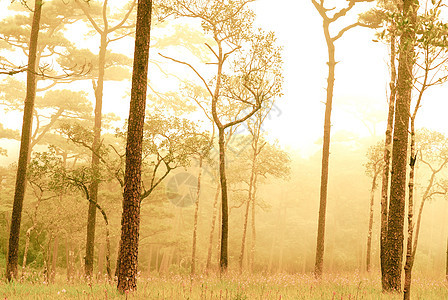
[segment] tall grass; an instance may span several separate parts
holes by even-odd
[[[369,299],[403,299],[401,294],[382,294],[378,274],[369,275],[349,274],[326,274],[320,282],[310,274],[294,274],[257,275],[229,273],[220,277],[216,275],[197,275],[192,277],[184,275],[175,275],[142,277],[138,278],[138,290],[132,293],[122,295],[117,292],[115,284],[103,280],[88,284],[79,278],[68,284],[62,277],[56,278],[55,282],[50,284],[40,280],[26,280],[7,283],[3,281],[0,285],[0,298],[5,299],[230,299],[234,300],[251,299]],[[431,279],[418,277],[413,281],[412,292],[412,299],[448,299],[448,289],[443,278],[439,279]]]

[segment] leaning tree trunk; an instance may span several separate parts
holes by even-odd
[[[25,100],[20,148],[14,198],[11,222],[8,253],[8,258],[6,270],[6,277],[9,282],[13,278],[17,278],[18,270],[18,255],[20,228],[23,203],[26,185],[26,177],[30,146],[34,105],[36,94],[36,73],[35,75],[36,66],[37,46],[41,12],[43,0],[36,0],[35,3],[31,29],[27,71],[27,90]]]
[[[324,21],[324,32],[328,49],[328,58],[329,56],[328,67],[327,92],[325,108],[324,130],[323,141],[322,164],[321,175],[320,198],[318,225],[318,229],[316,251],[315,269],[314,273],[317,278],[321,278],[323,270],[324,244],[325,238],[325,225],[326,213],[327,197],[328,183],[330,144],[331,116],[333,95],[335,76],[335,67],[336,63],[335,58],[335,47],[329,32],[329,25],[328,21]]]
[[[130,107],[127,136],[125,177],[124,182],[122,222],[121,238],[119,256],[118,283],[117,288],[122,293],[137,289],[136,281],[137,271],[140,213],[140,202],[142,150],[143,131],[145,115],[146,97],[148,70],[149,49],[151,22],[152,0],[138,0],[135,45]]]
[[[386,246],[388,215],[389,182],[390,161],[394,118],[396,95],[396,68],[395,66],[396,56],[395,35],[392,29],[391,36],[390,55],[391,73],[390,90],[389,107],[386,132],[384,154],[384,165],[382,177],[381,204],[381,218],[380,241],[380,260],[382,279],[382,289],[386,290],[385,280]]]
[[[404,224],[407,168],[408,144],[408,136],[412,82],[413,77],[412,73],[413,65],[415,32],[413,28],[416,17],[416,7],[418,7],[418,1],[410,0],[404,0],[403,5],[403,14],[408,17],[410,21],[409,28],[403,32],[400,42],[400,49],[397,86],[397,94],[394,127],[392,155],[392,169],[390,199],[388,215],[387,240],[386,250],[385,281],[383,285],[386,291],[401,291],[401,282],[404,236]]]

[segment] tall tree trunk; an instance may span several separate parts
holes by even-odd
[[[209,244],[207,254],[206,268],[205,269],[207,273],[211,266],[212,251],[213,247],[213,240],[214,230],[216,225],[216,221],[218,212],[218,202],[220,191],[220,186],[218,183],[216,190],[213,206],[213,213],[209,238]]]
[[[8,258],[6,272],[6,277],[9,282],[13,278],[17,278],[18,272],[18,255],[20,228],[23,203],[25,192],[27,167],[30,151],[30,140],[32,129],[32,125],[34,105],[36,94],[36,60],[38,37],[41,13],[43,0],[36,0],[35,3],[31,29],[27,71],[27,90],[25,99],[23,119],[20,148],[16,181],[10,232],[8,252]]]
[[[100,160],[98,154],[101,141],[102,117],[102,104],[104,80],[105,65],[105,61],[107,45],[107,32],[106,30],[102,32],[101,37],[98,68],[99,68],[98,80],[96,84],[94,84],[95,96],[96,101],[94,114],[95,119],[94,124],[94,137],[92,147],[93,151],[92,152],[91,165],[96,175],[99,169]],[[98,193],[99,183],[98,179],[95,179],[90,186],[90,196],[93,202],[89,202],[87,229],[86,249],[85,270],[85,275],[87,278],[91,278],[93,273],[95,237],[96,217],[96,209],[95,204],[98,200]]]
[[[202,166],[203,162],[203,158],[204,157],[200,156],[199,161],[199,171],[198,176],[197,191],[195,204],[194,219],[193,235],[192,248],[191,272],[191,274],[195,274],[196,254],[197,234],[199,205],[199,201],[201,184]]]
[[[145,116],[147,81],[151,22],[152,0],[138,0],[133,72],[130,108],[129,116],[126,153],[125,184],[123,196],[123,205],[121,238],[119,256],[118,283],[117,287],[120,292],[131,291],[137,288],[136,281],[137,271],[140,213],[141,168],[142,158],[142,149],[143,131]]]
[[[370,273],[371,263],[371,255],[372,233],[373,228],[374,210],[374,199],[376,187],[376,180],[378,175],[379,174],[375,171],[372,182],[371,190],[370,195],[370,204],[369,223],[367,240],[366,265],[366,271]]]
[[[386,290],[385,280],[386,276],[385,270],[386,256],[386,246],[388,215],[389,182],[390,161],[394,118],[396,95],[396,69],[395,65],[396,57],[396,46],[395,44],[396,40],[393,28],[391,33],[390,50],[391,77],[390,86],[390,90],[389,107],[386,132],[384,154],[384,166],[382,176],[381,205],[381,217],[380,240],[380,260],[382,279],[382,286],[383,290]]]
[[[418,5],[418,1],[410,0],[404,0],[403,5],[403,13],[410,21],[409,28],[403,32],[400,42],[400,50],[398,71],[397,92],[393,140],[392,157],[392,167],[390,199],[388,215],[387,238],[385,274],[385,291],[401,291],[401,280],[403,253],[404,235],[404,224],[407,168],[408,142],[408,134],[413,75],[412,74],[413,64],[415,32],[413,28],[415,26],[416,12]]]
[[[225,138],[224,128],[218,128],[219,136],[219,167],[220,175],[221,197],[222,201],[221,206],[222,219],[221,230],[220,269],[221,273],[227,270],[228,264],[228,252],[227,254],[228,246],[228,206],[227,185],[225,165]]]
[[[315,268],[314,273],[317,278],[321,278],[323,270],[324,244],[325,242],[325,226],[327,197],[328,181],[329,165],[330,143],[331,117],[332,105],[335,76],[335,67],[336,63],[335,58],[335,46],[329,32],[329,22],[326,19],[323,26],[328,50],[328,67],[327,92],[325,108],[324,130],[323,141],[322,163],[321,176],[320,199],[318,223]]]

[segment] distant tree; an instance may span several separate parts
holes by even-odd
[[[29,150],[32,127],[34,103],[36,95],[36,65],[37,45],[39,30],[41,13],[43,2],[40,0],[36,0],[33,12],[33,19],[30,38],[30,46],[28,55],[27,78],[27,92],[25,100],[19,157],[14,198],[13,211],[12,211],[10,235],[9,242],[8,259],[6,271],[6,277],[9,282],[13,278],[17,278],[18,272],[18,259],[19,239],[21,220],[23,201],[25,192],[27,167],[30,152]]]
[[[138,0],[137,13],[135,44],[130,108],[127,135],[126,158],[126,165],[124,183],[122,222],[121,236],[117,270],[118,279],[118,283],[117,287],[120,292],[131,291],[137,288],[136,282],[137,270],[140,214],[142,146],[145,112],[148,69],[149,50],[151,23],[152,0]]]
[[[250,130],[253,139],[251,146],[246,153],[245,159],[249,159],[251,163],[249,171],[249,181],[244,180],[248,186],[248,197],[241,202],[245,205],[243,232],[239,260],[240,272],[243,268],[243,262],[246,245],[246,238],[248,229],[249,211],[251,208],[251,217],[252,239],[249,251],[249,263],[253,265],[256,238],[255,223],[255,210],[257,205],[261,207],[261,203],[257,203],[257,189],[260,183],[264,183],[270,178],[288,179],[290,172],[290,159],[287,153],[282,150],[277,144],[270,143],[264,140],[262,136],[255,132],[260,130],[257,124],[261,120],[258,116],[254,122],[253,126]],[[258,112],[262,115],[261,111]],[[249,265],[249,269],[252,267]]]
[[[413,134],[412,139],[416,140],[411,147],[419,149],[419,157],[420,169],[429,169],[429,179],[421,199],[416,224],[413,220],[414,214],[414,169],[416,165],[417,153],[411,157],[411,176],[409,184],[409,192],[408,225],[407,248],[405,266],[404,295],[404,299],[410,299],[412,271],[415,259],[420,230],[422,215],[425,203],[437,196],[443,195],[445,198],[448,193],[448,186],[446,180],[440,179],[442,173],[446,168],[448,164],[448,141],[447,137],[440,133],[427,130],[422,130]]]
[[[335,42],[342,37],[344,33],[353,28],[359,26],[370,26],[358,21],[343,28],[334,37],[330,32],[330,26],[339,19],[344,16],[354,7],[356,3],[363,2],[371,2],[374,0],[349,0],[347,7],[343,8],[331,15],[327,14],[335,9],[327,9],[323,0],[311,0],[311,1],[322,18],[323,22],[323,29],[328,51],[328,65],[329,69],[327,81],[325,111],[322,162],[321,183],[320,200],[318,226],[317,244],[316,248],[315,275],[318,279],[322,276],[323,268],[323,264],[325,232],[325,220],[327,199],[328,173],[330,146],[331,115],[335,76],[335,68],[336,64],[335,53]]]
[[[374,203],[375,193],[377,186],[377,181],[378,177],[382,171],[384,163],[384,142],[381,141],[376,144],[368,148],[367,156],[367,162],[365,163],[366,171],[367,175],[372,178],[372,181],[370,193],[369,223],[368,227],[366,255],[366,271],[370,273],[371,261],[371,256],[372,234],[373,229],[374,209]]]
[[[125,29],[132,28],[133,24],[128,24],[127,20],[135,5],[135,0],[131,2],[127,10],[122,17],[117,20],[115,25],[111,26],[109,23],[110,21],[107,15],[107,10],[108,0],[104,1],[102,7],[98,7],[92,3],[85,3],[84,1],[76,0],[77,7],[81,9],[87,18],[92,27],[97,31],[100,36],[100,41],[99,52],[97,62],[97,73],[96,80],[92,77],[92,82],[95,94],[95,100],[94,136],[92,144],[92,168],[97,169],[100,163],[100,158],[94,153],[98,152],[101,142],[102,114],[103,92],[105,78],[107,49],[111,41],[115,41],[127,36],[127,31],[111,37],[114,32]],[[93,181],[89,188],[89,192],[91,200],[88,211],[85,266],[85,274],[87,278],[91,278],[93,271],[94,248],[95,242],[95,232],[96,214],[98,198],[98,190],[99,182]],[[98,12],[97,16],[92,12]]]
[[[282,82],[280,49],[275,44],[275,37],[273,33],[266,33],[261,30],[253,30],[253,24],[254,14],[246,5],[254,0],[223,1],[215,1],[204,3],[198,3],[190,0],[182,1],[178,0],[164,6],[167,11],[173,11],[176,16],[194,18],[201,20],[203,31],[212,37],[216,46],[206,45],[215,59],[216,71],[214,79],[208,81],[192,64],[165,56],[164,57],[173,61],[187,66],[192,69],[202,82],[209,95],[212,117],[218,132],[219,162],[221,194],[221,203],[222,219],[220,269],[223,273],[228,267],[228,195],[225,159],[225,130],[230,128],[247,120],[261,108],[262,103],[279,94]],[[229,104],[234,102],[233,106],[242,107],[239,114],[228,117],[222,114],[222,108]]]

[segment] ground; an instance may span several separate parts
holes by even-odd
[[[320,299],[403,299],[401,294],[390,295],[382,293],[378,274],[326,274],[320,282],[310,274],[241,275],[230,273],[221,277],[214,275],[197,275],[193,277],[187,275],[141,276],[138,281],[138,291],[125,295],[121,295],[117,292],[115,283],[110,284],[101,280],[89,285],[80,280],[76,280],[72,283],[66,283],[63,277],[57,278],[55,283],[46,283],[38,279],[21,282],[0,283],[0,298],[8,299],[230,299]],[[448,286],[443,278],[426,279],[422,276],[416,276],[413,282],[412,291],[412,299],[437,300],[448,299]]]

